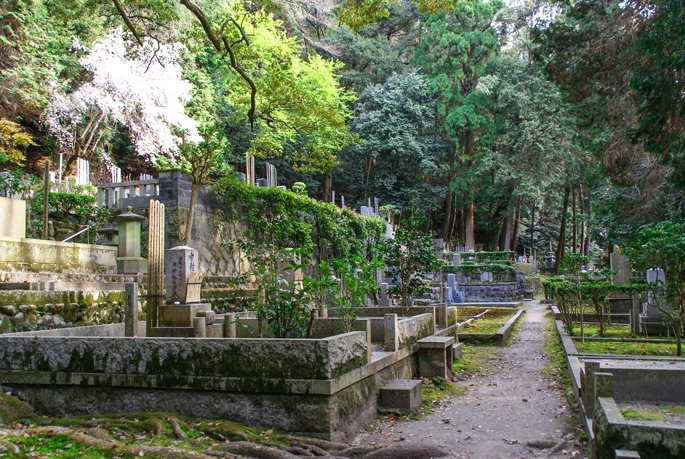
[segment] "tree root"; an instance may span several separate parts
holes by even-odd
[[[370,453],[374,451],[380,447],[366,446],[352,446],[336,453],[340,456],[355,459]]]
[[[361,459],[395,459],[399,458],[406,459],[427,459],[444,457],[449,456],[449,453],[438,447],[427,445],[394,445],[386,448],[376,450],[361,457]]]
[[[115,451],[119,457],[127,454],[140,455],[141,451],[143,453],[143,457],[148,456],[154,456],[169,459],[212,459],[212,456],[202,453],[190,450],[180,449],[182,448],[145,446],[124,446],[116,449]]]
[[[289,435],[285,435],[280,437],[290,442],[294,442],[299,443],[313,445],[326,450],[340,451],[349,448],[349,445],[340,443],[332,442],[324,440],[313,438],[298,437]]]
[[[218,446],[222,451],[226,451],[232,453],[259,459],[299,459],[297,456],[289,452],[251,442],[231,442]]]
[[[293,454],[309,457],[313,457],[315,455],[303,448],[296,446],[286,446],[281,444],[270,442],[264,442],[263,445],[283,450]]]
[[[0,439],[0,452],[8,451],[11,453],[9,454],[19,455],[20,453],[20,449],[14,444],[8,441]]]
[[[175,418],[169,418],[169,421],[172,427],[175,436],[179,439],[188,439],[188,437],[186,433],[182,430],[177,419]]]
[[[302,447],[303,448],[308,450],[316,456],[331,456],[328,452],[317,446],[309,444],[303,444]]]

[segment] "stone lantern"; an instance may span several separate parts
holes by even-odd
[[[147,260],[141,257],[141,223],[145,218],[132,212],[132,208],[129,206],[126,213],[121,214],[117,218],[119,223],[118,230],[118,245],[117,272],[120,274],[143,274],[147,273],[148,264]]]

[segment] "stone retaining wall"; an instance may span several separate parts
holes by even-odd
[[[41,273],[66,274],[81,274],[85,276],[101,276],[116,275],[117,271],[116,265],[117,247],[94,245],[33,239],[19,239],[0,236],[0,282],[42,281]],[[21,280],[16,279],[21,276]]]
[[[521,298],[519,286],[518,282],[504,282],[500,283],[475,283],[459,284],[458,289],[465,292],[465,298],[466,302],[501,302],[514,301]]]

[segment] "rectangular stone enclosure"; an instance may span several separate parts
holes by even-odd
[[[395,379],[414,379],[418,374],[418,346],[414,343],[424,336],[405,337],[407,345],[394,352],[375,352],[371,363],[366,331],[357,331],[316,339],[220,338],[185,339],[181,338],[125,338],[123,324],[91,327],[25,334],[8,334],[0,336],[0,383],[22,393],[25,399],[41,413],[49,415],[150,412],[169,411],[192,417],[229,419],[251,425],[278,427],[294,433],[341,441],[350,439],[377,415],[378,390]],[[417,327],[419,322],[400,331],[403,336],[412,331],[426,333],[425,327]],[[138,332],[145,331],[138,323]],[[77,329],[80,336],[72,334]],[[82,336],[90,331],[92,336]]]

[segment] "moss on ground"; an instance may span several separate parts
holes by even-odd
[[[579,353],[590,354],[610,354],[633,355],[666,356],[676,356],[676,343],[658,343],[636,342],[619,342],[597,341],[585,341],[585,344],[578,341],[573,341]]]
[[[496,354],[497,346],[493,343],[484,343],[476,345],[471,345],[463,343],[462,347],[463,353],[462,357],[454,362],[454,369],[456,379],[461,381],[480,376],[485,376],[492,373],[495,368],[495,362],[501,358]]]

